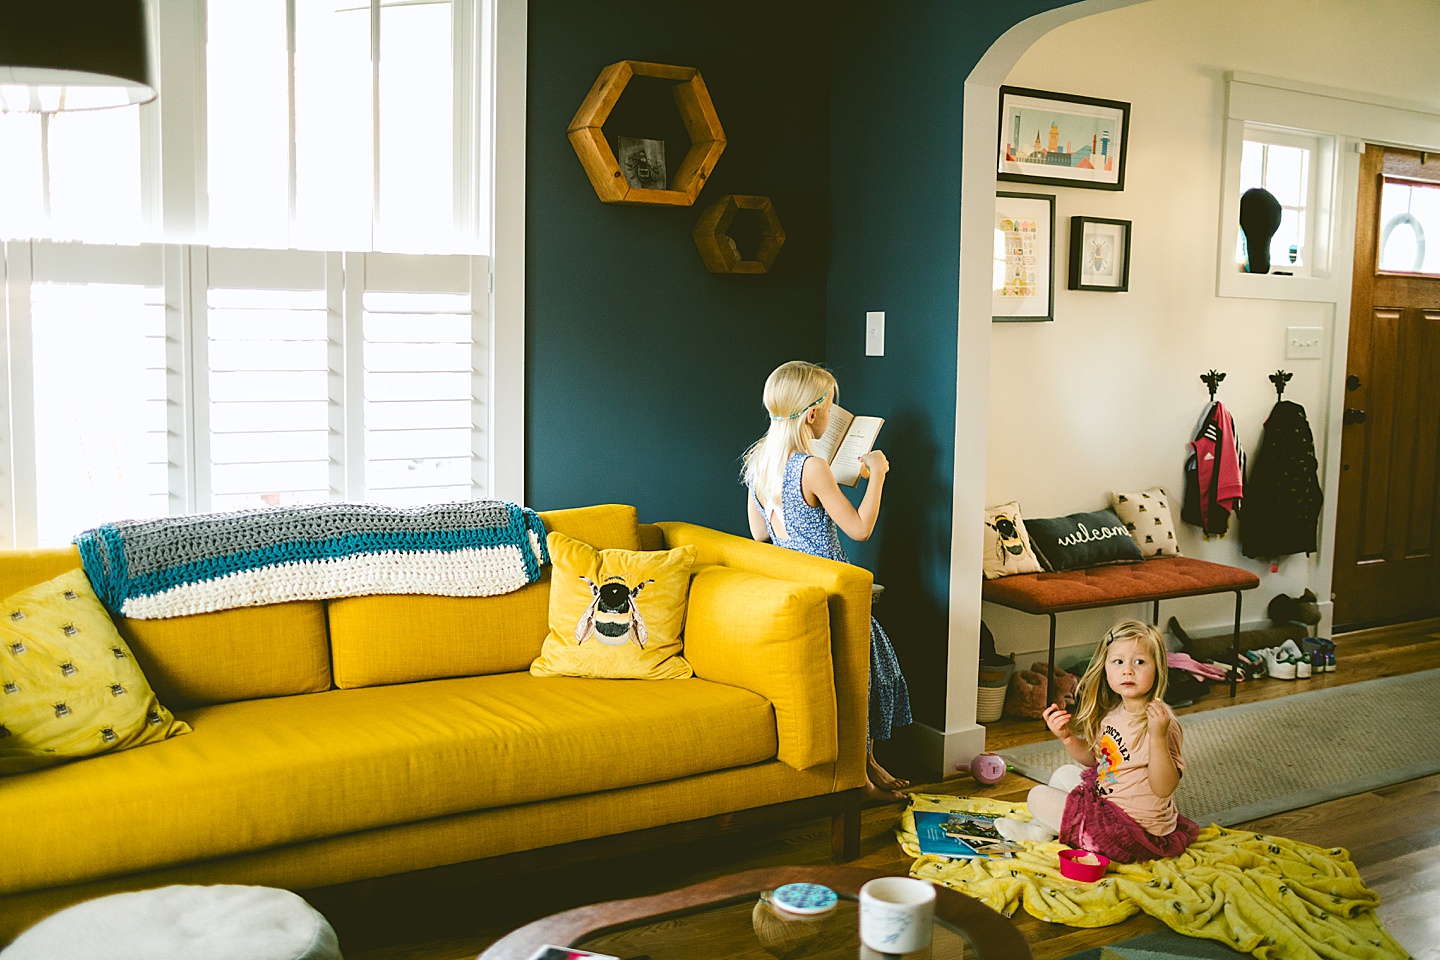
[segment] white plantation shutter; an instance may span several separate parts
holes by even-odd
[[[428,257],[370,254],[363,256],[363,276],[351,278],[358,290],[362,323],[363,485],[368,500],[399,506],[483,496],[484,411],[479,370],[484,370],[484,343],[475,333],[485,327],[472,290],[475,276],[485,283],[484,260],[464,256]],[[357,256],[348,261],[358,266],[362,258]]]
[[[170,512],[168,489],[167,350],[163,247],[153,245],[126,247],[35,242],[29,248],[29,283],[22,282],[25,256],[10,257],[12,361],[29,366],[15,383],[33,417],[16,423],[18,454],[30,449],[32,456],[16,456],[16,505],[34,542],[45,545],[65,545],[77,532],[108,520],[166,515]]]
[[[339,435],[331,418],[332,328],[328,285],[339,286],[328,267],[339,256],[312,252],[211,249],[206,252],[204,393],[208,398],[208,476],[209,510],[231,510],[322,501],[332,498],[332,434]]]

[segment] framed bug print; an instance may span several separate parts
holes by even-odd
[[[1075,216],[1071,220],[1068,283],[1068,289],[1117,292],[1128,291],[1131,221]]]
[[[1077,96],[1025,88],[1003,86],[1000,90],[1000,127],[998,137],[997,179],[1009,181],[1123,191],[1130,103]]]
[[[992,294],[992,319],[999,321],[1053,321],[1055,197],[1050,195],[999,192],[996,198]]]

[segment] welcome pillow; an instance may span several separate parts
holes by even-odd
[[[1138,562],[1144,559],[1128,530],[1112,510],[1102,510],[1088,513],[1079,513],[1057,518],[1033,519],[1027,523],[1031,541],[1048,570],[1059,572],[1110,563]]]
[[[77,569],[0,601],[0,774],[9,774],[155,742],[192,730],[160,704],[81,568]]]
[[[552,563],[548,616],[549,630],[539,657],[530,666],[531,675],[626,679],[675,679],[693,677],[693,670],[680,653],[695,548],[691,545],[667,551],[600,550],[554,531],[546,537]]]
[[[1168,496],[1162,488],[1155,487],[1141,492],[1112,492],[1111,499],[1113,510],[1127,528],[1143,556],[1147,558],[1159,556],[1180,556]]]
[[[1030,539],[1017,500],[987,509],[985,515],[985,536],[983,570],[986,579],[994,579],[1016,574],[1041,572],[1043,568],[1033,551]]]

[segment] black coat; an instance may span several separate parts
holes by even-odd
[[[1318,465],[1312,432],[1302,405],[1289,401],[1279,401],[1265,422],[1261,443],[1245,486],[1246,494],[1240,528],[1242,552],[1250,558],[1275,558],[1302,552],[1308,554],[1317,550],[1317,525],[1324,497],[1317,477]]]

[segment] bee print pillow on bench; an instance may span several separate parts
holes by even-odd
[[[1043,568],[1036,556],[1017,501],[987,508],[985,515],[985,529],[983,571],[986,579],[994,579],[1017,574],[1041,572]]]
[[[626,679],[678,679],[692,677],[693,671],[682,655],[682,633],[695,554],[693,545],[664,551],[601,550],[554,531],[546,537],[552,563],[547,635],[539,657],[530,666],[531,675]]]

